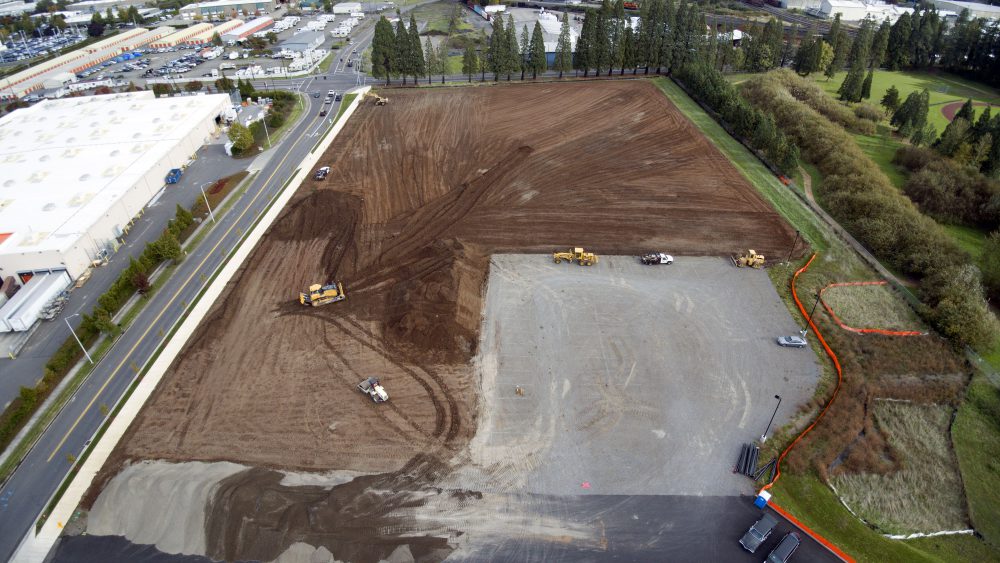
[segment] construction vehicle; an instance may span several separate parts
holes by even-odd
[[[586,266],[590,266],[595,264],[599,261],[597,255],[591,252],[585,252],[583,248],[577,247],[567,252],[553,252],[553,259],[555,263],[559,263],[564,260],[570,262],[576,261],[579,265]]]
[[[314,284],[309,287],[309,293],[299,293],[299,300],[301,304],[315,307],[344,300],[346,296],[341,282],[337,282],[329,285]]]
[[[378,106],[382,106],[387,105],[389,100],[387,97],[383,97],[373,93],[374,92],[368,91],[366,95],[374,98],[374,105]]]
[[[645,265],[666,264],[672,264],[673,258],[671,255],[660,252],[651,252],[640,256],[641,263]]]
[[[374,377],[370,377],[360,382],[357,386],[358,390],[367,395],[376,403],[386,402],[389,398],[387,393],[380,383],[378,379]]]
[[[731,257],[732,260],[735,266],[740,267],[745,267],[760,268],[764,265],[765,261],[764,255],[756,253],[756,251],[752,249],[748,249],[747,253]]]

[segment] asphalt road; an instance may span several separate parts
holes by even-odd
[[[589,495],[525,499],[525,505],[546,507],[537,516],[539,520],[569,521],[602,531],[600,544],[590,541],[547,541],[535,535],[521,537],[501,534],[464,538],[461,547],[448,557],[448,561],[544,562],[639,561],[703,562],[707,561],[752,562],[762,561],[793,526],[772,511],[780,523],[754,555],[739,546],[738,540],[761,515],[761,511],[753,506],[749,497]],[[157,563],[179,563],[212,561],[205,557],[164,554],[154,547],[133,544],[118,536],[76,536],[64,538],[53,552],[51,563],[99,563],[112,562]],[[808,536],[798,532],[803,541],[792,560],[802,562],[835,562],[840,560]]]
[[[41,438],[21,465],[0,491],[0,561],[9,559],[71,467],[68,455],[78,456],[104,420],[103,407],[112,408],[133,380],[135,373],[153,354],[184,309],[196,296],[219,265],[253,223],[330,125],[339,104],[334,104],[329,116],[321,118],[318,114],[323,100],[306,97],[304,117],[266,157],[252,162],[263,162],[259,172],[247,190],[191,254],[187,256],[161,290],[157,291],[129,329],[120,338]],[[312,78],[297,80],[294,89],[305,91],[322,88],[344,91],[356,85],[355,74],[335,70],[315,87]]]

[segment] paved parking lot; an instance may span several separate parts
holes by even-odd
[[[520,491],[543,494],[710,495],[751,494],[755,488],[749,479],[731,473],[742,444],[762,435],[780,394],[783,399],[774,424],[779,427],[812,393],[820,372],[811,350],[778,348],[774,338],[799,330],[763,271],[736,268],[723,258],[679,258],[672,266],[642,266],[635,257],[604,257],[592,268],[553,263],[547,256],[499,255],[491,263],[479,360],[483,374],[479,429],[472,445],[474,468],[464,472],[462,484],[477,490]]]

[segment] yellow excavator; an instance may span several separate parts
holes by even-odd
[[[579,265],[586,266],[590,266],[598,263],[598,258],[596,254],[591,252],[585,252],[583,248],[577,247],[567,252],[553,252],[553,259],[555,263],[560,263],[564,260],[570,262],[576,261]]]
[[[308,293],[299,293],[299,300],[301,304],[315,307],[332,303],[344,300],[346,296],[341,282],[337,282],[329,285],[314,284],[309,287]]]
[[[752,249],[748,249],[747,253],[731,257],[732,260],[735,266],[740,267],[745,267],[760,268],[764,265],[765,261],[764,255],[756,253],[756,251]]]

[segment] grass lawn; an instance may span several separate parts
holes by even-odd
[[[984,246],[988,233],[981,229],[971,227],[956,225],[942,225],[944,228],[959,245],[964,250],[970,254],[973,258],[978,260],[982,255]]]
[[[1000,546],[1000,392],[981,375],[977,375],[968,388],[966,400],[959,410],[952,428],[953,439],[966,489],[973,526],[991,543]]]
[[[873,135],[851,134],[860,148],[887,176],[897,189],[902,189],[906,179],[903,173],[892,161],[897,151],[904,144],[888,135]]]
[[[895,85],[899,91],[901,100],[914,91],[928,89],[930,96],[929,122],[935,126],[939,134],[943,132],[948,123],[941,111],[941,107],[952,102],[963,102],[970,98],[975,102],[980,102],[1000,105],[1000,92],[986,86],[970,82],[953,75],[939,72],[877,71],[874,75],[870,103],[877,105],[891,85]],[[821,74],[811,75],[818,85],[834,96],[846,76],[846,72],[839,72],[829,81]],[[977,107],[977,114],[983,108]]]
[[[422,34],[433,32],[437,34],[446,35],[449,29],[449,24],[456,4],[451,2],[433,2],[413,9],[412,12],[417,22]],[[463,20],[469,14],[468,10],[463,10],[461,19],[458,26],[458,30],[472,30],[473,26]],[[420,27],[420,22],[426,22],[426,26]],[[406,20],[408,23],[409,19],[407,16]]]
[[[902,457],[902,469],[885,475],[870,473],[839,474],[831,479],[842,499],[863,519],[879,527],[881,532],[895,534],[925,533],[968,529],[968,524],[962,483],[952,450],[949,435],[952,408],[948,406],[911,404],[895,402],[877,401],[873,409],[875,422],[886,435],[888,441]]]

